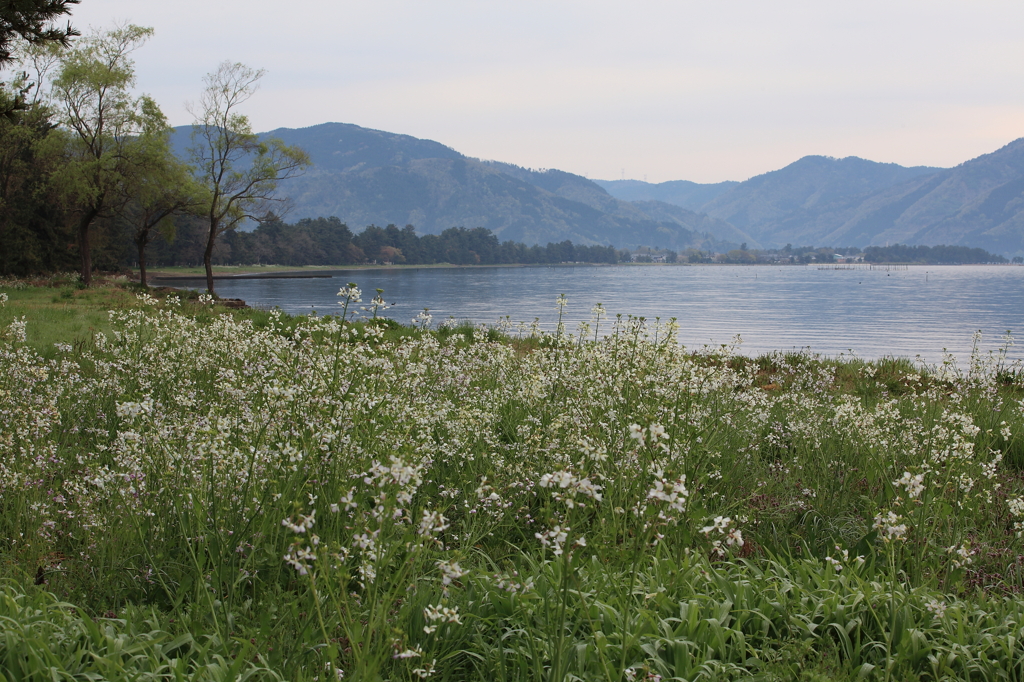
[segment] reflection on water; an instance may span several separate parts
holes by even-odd
[[[367,301],[379,287],[388,301],[397,304],[386,314],[405,323],[427,306],[436,322],[449,317],[493,324],[500,317],[509,316],[514,324],[539,318],[543,328],[553,329],[557,316],[555,300],[563,292],[570,301],[565,316],[571,331],[579,321],[589,319],[592,305],[602,302],[612,317],[617,314],[679,319],[681,341],[688,346],[727,342],[741,334],[743,354],[806,348],[829,355],[853,352],[865,358],[920,355],[930,362],[940,361],[944,347],[962,359],[970,353],[973,332],[982,330],[986,349],[997,347],[1005,331],[1024,332],[1024,266],[917,266],[904,270],[819,270],[813,267],[721,266],[543,266],[531,267],[331,270],[332,279],[282,279],[218,280],[218,295],[243,299],[253,306],[278,307],[290,313],[338,314],[337,290],[351,280],[359,285]],[[200,289],[206,285],[198,280],[184,284]],[[1016,349],[1011,349],[1011,357],[1022,357]]]

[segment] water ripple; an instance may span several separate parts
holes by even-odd
[[[450,316],[489,324],[506,315],[515,323],[540,318],[543,328],[552,329],[556,321],[555,298],[563,292],[570,301],[565,317],[570,329],[589,317],[592,305],[600,302],[612,313],[679,319],[681,341],[688,346],[726,343],[739,333],[744,354],[805,348],[829,355],[853,352],[866,359],[892,355],[940,361],[944,347],[962,359],[970,353],[973,332],[982,330],[986,349],[996,348],[1006,330],[1024,331],[1024,266],[918,266],[903,270],[819,270],[813,267],[717,266],[542,266],[536,267],[377,269],[334,271],[334,279],[281,279],[218,281],[219,295],[241,298],[255,306],[278,306],[289,313],[338,313],[336,290],[350,279],[357,282],[369,299],[375,288],[384,288],[386,298],[399,304],[387,314],[405,323],[426,306],[431,309],[435,322]],[[1010,357],[1021,357],[1015,348]]]

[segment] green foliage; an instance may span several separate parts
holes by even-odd
[[[14,58],[12,52],[18,39],[22,40],[34,45],[51,44],[68,47],[70,38],[80,35],[69,23],[66,28],[60,28],[50,22],[71,13],[71,6],[78,4],[81,0],[5,0],[0,7],[0,69],[6,68]],[[17,110],[21,106],[11,106],[0,110],[0,114],[5,115]]]
[[[146,40],[153,30],[126,25],[110,31],[93,33],[80,41],[72,51],[62,51],[51,45],[26,47],[19,58],[26,71],[12,88],[33,95],[19,111],[0,122],[0,231],[0,274],[24,276],[66,270],[76,259],[87,283],[94,267],[109,270],[137,260],[144,270],[146,247],[157,230],[170,240],[174,232],[173,215],[191,209],[203,195],[186,167],[176,160],[169,147],[170,129],[155,102],[146,96],[136,98],[128,91],[136,84],[130,54]],[[131,255],[133,241],[138,254]]]
[[[174,636],[162,628],[157,615],[133,608],[124,610],[121,617],[91,618],[70,604],[60,602],[46,592],[25,593],[7,584],[0,593],[0,670],[5,680],[24,682],[81,679],[115,681],[126,680],[185,680],[207,681],[250,680],[281,680],[279,676],[259,664],[260,655],[244,644],[226,645],[214,636],[196,637],[189,634]]]
[[[223,311],[205,295],[127,297],[117,304],[64,279],[48,290],[5,286],[0,334],[0,409],[8,418],[0,434],[0,574],[23,587],[9,593],[11,665],[82,671],[85,663],[151,674],[166,662],[199,679],[213,663],[293,681],[343,672],[347,679],[666,679],[794,679],[997,679],[1024,666],[1019,532],[1024,531],[1024,493],[1015,456],[1023,439],[1021,367],[998,353],[926,368],[899,359],[841,362],[799,352],[746,358],[726,347],[687,352],[675,341],[675,327],[623,316],[601,323],[603,309],[576,335],[518,327],[431,326],[426,312],[415,329],[369,318],[378,302],[362,303],[357,286],[343,289],[338,317],[288,317],[276,311]],[[35,310],[93,306],[112,310],[106,327],[55,346],[28,334],[44,317]],[[34,582],[81,611],[48,611],[28,587]]]
[[[275,203],[279,201],[274,195],[278,183],[302,172],[310,163],[308,155],[300,148],[287,146],[277,138],[261,139],[252,132],[248,119],[237,108],[251,97],[264,73],[239,63],[224,62],[205,78],[206,86],[198,106],[193,112],[196,120],[193,126],[190,160],[194,166],[197,180],[204,190],[203,213],[209,222],[204,259],[207,275],[207,290],[213,295],[212,257],[217,238],[222,233],[233,229],[242,219],[251,218],[261,221],[271,219]]]
[[[91,229],[96,219],[120,215],[124,207],[124,186],[129,185],[168,152],[166,147],[167,123],[158,106],[148,96],[134,97],[130,91],[135,84],[134,64],[129,56],[153,34],[152,28],[127,25],[105,32],[97,32],[82,39],[75,48],[61,56],[60,69],[54,81],[53,97],[61,111],[61,122],[70,132],[64,147],[66,158],[50,178],[60,195],[69,203],[77,219],[77,234],[83,280],[88,286],[92,276]]]
[[[9,117],[0,117],[0,276],[21,276],[72,269],[76,263],[77,255],[73,248],[76,235],[65,224],[64,217],[50,185],[50,176],[61,164],[59,141],[65,138],[53,128],[50,110],[44,105],[35,103]]]
[[[337,217],[300,220],[293,224],[271,221],[264,222],[251,232],[231,231],[224,235],[212,259],[215,264],[272,264],[296,266],[368,263],[421,264],[449,263],[462,265],[529,264],[576,262],[599,263],[616,263],[622,258],[629,259],[629,253],[620,254],[613,247],[577,245],[569,241],[530,246],[509,241],[500,242],[494,234],[483,228],[450,228],[437,235],[417,235],[411,224],[402,228],[392,225],[382,228],[371,225],[355,236]],[[178,239],[173,245],[159,239],[154,245],[153,262],[163,265],[178,265],[196,263],[206,235],[198,222],[181,221]]]
[[[980,248],[972,248],[964,246],[952,246],[940,245],[931,247],[922,245],[912,246],[897,244],[889,246],[869,246],[864,249],[864,262],[884,263],[964,264],[981,263],[1008,263],[1007,259],[999,255],[990,253]]]
[[[137,261],[140,272],[140,281],[143,287],[147,286],[146,250],[155,235],[159,234],[165,242],[173,243],[176,232],[175,217],[182,214],[196,214],[209,199],[205,188],[196,181],[189,167],[177,160],[170,151],[169,141],[170,129],[166,128],[140,139],[144,144],[134,171],[120,187],[126,206],[124,216],[131,226],[132,240],[137,248]]]

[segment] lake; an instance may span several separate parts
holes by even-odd
[[[491,324],[508,315],[513,323],[540,320],[542,328],[552,330],[557,321],[556,297],[564,292],[569,302],[564,318],[571,332],[579,321],[589,319],[592,306],[601,302],[613,318],[615,314],[679,319],[681,342],[688,346],[728,343],[738,334],[742,339],[740,352],[750,356],[773,350],[807,349],[832,356],[844,353],[872,359],[892,355],[939,362],[945,348],[962,360],[970,354],[974,332],[982,330],[984,350],[1000,347],[1005,331],[1024,332],[1024,266],[911,266],[905,269],[819,269],[814,266],[624,265],[614,266],[563,265],[522,267],[341,269],[322,272],[333,278],[217,280],[218,295],[242,299],[254,307],[278,307],[289,313],[339,314],[337,290],[351,280],[361,287],[365,304],[382,287],[386,301],[396,303],[386,314],[406,324],[424,308],[429,308],[435,325],[448,317]],[[205,281],[172,282],[176,286],[205,288]],[[1009,351],[1012,358],[1023,357],[1019,349]]]

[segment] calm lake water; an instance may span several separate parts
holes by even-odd
[[[852,352],[864,358],[900,356],[938,362],[945,348],[962,360],[969,355],[974,331],[983,331],[983,349],[997,348],[1008,329],[1022,337],[1022,347],[1011,349],[1010,358],[1020,358],[1024,349],[1024,266],[914,266],[904,270],[820,270],[815,267],[719,266],[568,266],[336,270],[331,279],[273,279],[217,280],[218,295],[243,299],[252,306],[279,307],[289,313],[339,314],[337,290],[351,280],[359,285],[365,302],[381,287],[387,301],[397,304],[385,314],[406,323],[425,307],[430,309],[435,324],[448,317],[490,324],[507,315],[513,323],[540,320],[542,328],[553,329],[557,319],[555,300],[563,292],[569,301],[564,320],[571,332],[599,301],[611,314],[679,319],[681,341],[688,346],[727,343],[740,334],[740,352],[749,356],[773,350],[809,349],[829,356]],[[205,288],[204,281],[172,282],[176,286]]]

